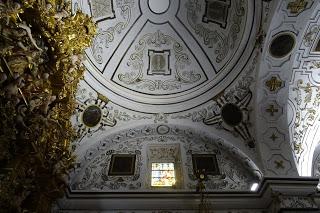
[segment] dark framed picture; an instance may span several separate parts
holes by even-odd
[[[130,154],[113,154],[111,158],[108,175],[111,176],[119,176],[130,175],[134,175],[135,169],[135,167],[136,155]]]
[[[228,14],[229,9],[231,5],[231,2],[228,0],[205,0],[206,4],[205,13],[203,17],[203,22],[206,23],[212,22],[213,23],[219,24],[222,28],[226,28],[227,24]]]
[[[206,174],[209,175],[220,175],[220,173],[216,157],[216,155],[212,154],[193,154],[192,157],[193,167],[194,173],[195,175],[197,170],[201,171],[205,170]]]

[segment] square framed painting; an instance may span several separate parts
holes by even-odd
[[[216,155],[212,154],[194,154],[192,155],[192,159],[194,174],[196,174],[196,171],[200,171],[205,170],[206,174],[209,175],[220,175],[220,173],[216,157]]]
[[[134,175],[135,169],[135,167],[136,155],[130,154],[113,154],[111,158],[108,175],[111,176],[117,176]]]

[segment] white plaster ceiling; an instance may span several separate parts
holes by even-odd
[[[290,0],[286,1],[280,1],[274,8],[274,13],[270,21],[264,46],[259,70],[257,98],[257,103],[258,113],[256,117],[257,141],[260,141],[260,151],[262,160],[266,170],[265,175],[275,176],[279,175],[286,176],[310,176],[312,172],[312,163],[313,153],[319,141],[319,69],[317,63],[319,62],[320,52],[316,48],[320,38],[319,27],[320,20],[319,5],[320,1],[297,1]],[[280,57],[276,57],[270,53],[270,46],[277,37],[285,34],[290,35],[294,41],[293,49]],[[271,82],[272,78],[279,82],[277,89],[273,90],[267,82]],[[271,114],[270,106],[276,107]],[[319,168],[318,168],[313,172],[318,174]],[[318,152],[314,158],[317,158]]]
[[[169,113],[187,110],[200,105],[219,94],[231,84],[244,69],[253,53],[255,42],[256,31],[258,30],[261,12],[261,1],[226,0],[228,1],[167,0],[73,0],[73,10],[80,9],[94,18],[98,26],[98,33],[91,47],[87,49],[85,66],[87,70],[85,80],[95,90],[119,105],[139,112],[156,113]]]
[[[95,165],[90,159],[96,158],[101,153],[91,150],[101,150],[103,142],[109,138],[107,147],[113,143],[126,144],[129,136],[134,141],[140,140],[136,134],[142,126],[153,131],[144,133],[150,143],[162,143],[165,138],[167,143],[173,143],[171,132],[175,129],[189,128],[191,130],[181,133],[195,141],[197,137],[209,135],[206,139],[211,144],[218,140],[221,146],[230,146],[231,158],[239,157],[244,160],[241,166],[254,165],[250,170],[254,173],[258,172],[261,178],[263,169],[261,162],[258,143],[255,139],[255,131],[253,121],[254,114],[255,80],[260,50],[256,40],[259,29],[263,11],[267,5],[260,0],[255,1],[247,0],[210,0],[206,1],[194,0],[73,0],[72,10],[80,9],[92,17],[98,26],[98,32],[91,47],[86,50],[84,65],[86,69],[84,80],[80,82],[77,95],[77,110],[72,120],[80,138],[73,142],[73,148],[77,156],[77,167],[74,179],[86,169],[86,165]],[[158,132],[160,128],[170,129],[166,132]],[[229,115],[226,105],[234,112]],[[146,158],[144,149],[142,149],[142,159]],[[211,152],[206,144],[207,149],[200,152]],[[198,131],[196,138],[191,135]],[[113,135],[119,137],[114,140]],[[99,171],[101,166],[97,165]]]
[[[80,9],[94,18],[98,26],[98,33],[91,47],[87,49],[85,65],[87,70],[84,81],[80,83],[77,98],[79,105],[74,121],[81,138],[73,144],[79,155],[83,156],[97,138],[107,136],[125,129],[133,129],[140,125],[184,125],[197,129],[201,129],[230,143],[251,159],[268,176],[298,176],[297,165],[300,175],[310,175],[313,152],[318,143],[319,112],[317,106],[319,82],[318,77],[319,67],[310,67],[319,57],[319,53],[313,50],[319,38],[319,2],[310,0],[295,14],[287,6],[299,2],[293,0],[265,2],[258,0],[203,0],[73,0],[73,10]],[[293,49],[282,57],[275,57],[270,54],[270,45],[275,38],[283,33],[292,35],[294,42]],[[83,124],[83,113],[91,105],[100,106],[102,118],[93,128]],[[236,105],[241,111],[241,119],[231,126],[227,118],[222,116],[223,107],[229,103]],[[313,92],[305,108],[298,107],[308,96],[305,89],[310,82]],[[274,90],[270,89],[267,82],[275,78],[281,85]],[[315,110],[310,123],[308,117],[311,108]],[[304,115],[303,120],[296,122],[300,115]],[[211,4],[216,6],[210,9]]]

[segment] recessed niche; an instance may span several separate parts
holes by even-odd
[[[277,36],[273,39],[269,48],[269,51],[272,56],[276,58],[281,58],[286,56],[291,52],[294,47],[295,43],[295,39],[293,36],[293,35],[286,33],[287,34],[282,34]]]
[[[109,170],[108,176],[119,176],[130,175],[134,175],[135,167],[135,162],[136,156],[131,154],[114,154],[113,156],[112,154]]]
[[[86,126],[90,127],[94,127],[95,126],[100,122],[102,114],[101,109],[97,106],[93,105],[88,107],[84,110],[82,118],[83,120],[83,122]]]
[[[208,175],[220,175],[220,171],[219,171],[216,155],[212,154],[194,154],[192,155],[192,159],[194,174],[198,173],[196,172],[199,171],[206,171],[204,172]]]
[[[239,124],[242,120],[243,115],[240,109],[237,105],[230,103],[228,103],[224,105],[221,110],[221,115],[224,122],[231,126],[235,126]]]

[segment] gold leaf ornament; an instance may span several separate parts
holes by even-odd
[[[83,76],[84,69],[81,65],[83,50],[89,46],[97,28],[89,16],[78,12],[72,16],[70,10],[70,1],[58,0],[1,0],[0,5],[0,57],[4,63],[0,63],[0,72],[1,76],[0,87],[0,126],[8,128],[0,128],[0,151],[1,171],[8,167],[10,172],[6,173],[0,181],[0,208],[13,212],[50,212],[53,201],[62,195],[65,187],[65,176],[73,166],[74,158],[70,145],[76,137],[76,133],[73,128],[70,120],[75,108],[75,96],[78,82]]]

